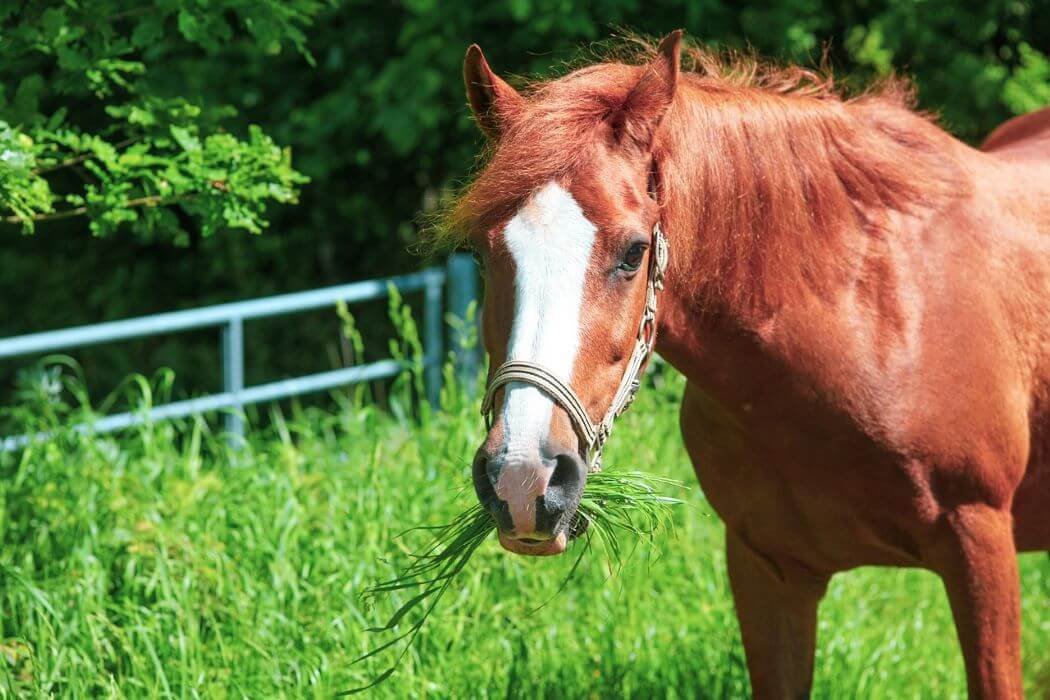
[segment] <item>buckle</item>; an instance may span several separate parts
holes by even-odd
[[[640,377],[637,377],[632,380],[629,391],[623,404],[617,413],[617,416],[621,415],[633,404],[640,389]]]
[[[654,253],[653,260],[655,264],[652,272],[654,278],[653,282],[655,287],[659,289],[663,289],[663,279],[669,260],[669,245],[665,236],[662,231],[659,220],[654,226],[653,236],[654,238]]]

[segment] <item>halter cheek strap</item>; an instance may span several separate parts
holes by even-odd
[[[495,394],[498,389],[511,382],[520,382],[536,387],[545,393],[566,412],[580,441],[580,448],[591,472],[601,469],[601,454],[615,421],[632,403],[639,389],[642,371],[654,348],[656,332],[657,291],[663,289],[663,282],[668,262],[669,252],[667,241],[657,221],[653,229],[649,260],[646,299],[634,348],[617,390],[605,415],[599,423],[594,424],[583,405],[570,386],[540,364],[522,360],[512,360],[504,363],[491,376],[482,404],[481,411],[491,425]]]

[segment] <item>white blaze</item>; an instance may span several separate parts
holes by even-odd
[[[580,342],[580,316],[586,271],[589,266],[596,230],[570,193],[552,181],[535,193],[505,227],[505,240],[516,266],[515,291],[515,312],[508,350],[508,360],[528,360],[542,365],[566,384],[570,381]],[[503,417],[507,466],[530,461],[547,439],[554,406],[552,399],[535,387],[517,381],[506,384]]]

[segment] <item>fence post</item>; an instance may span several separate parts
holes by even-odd
[[[466,253],[455,253],[448,258],[447,265],[448,305],[450,313],[462,321],[461,325],[451,327],[450,332],[450,346],[456,354],[457,377],[462,387],[470,395],[475,394],[480,358],[480,328],[477,315],[472,321],[477,332],[473,333],[467,324],[467,315],[470,304],[479,300],[478,272],[476,263],[471,255]],[[468,342],[472,338],[473,344],[468,347]]]
[[[236,398],[244,388],[244,362],[243,319],[239,317],[232,317],[222,329],[222,357],[223,391],[234,394]],[[245,432],[244,420],[241,414],[243,410],[243,405],[238,400],[232,409],[224,415],[225,430],[231,435],[243,439]]]
[[[440,398],[443,345],[442,330],[442,290],[444,279],[440,271],[435,271],[426,278],[424,310],[424,334],[425,372],[424,377],[428,402],[436,409],[440,403]]]

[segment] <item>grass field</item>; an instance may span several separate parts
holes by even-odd
[[[358,597],[365,586],[392,575],[408,547],[423,541],[394,539],[407,526],[443,522],[470,502],[468,464],[483,427],[474,402],[448,391],[443,412],[408,417],[406,386],[383,412],[358,393],[323,410],[287,408],[251,434],[245,447],[232,449],[202,421],[150,426],[115,437],[80,436],[66,431],[21,453],[0,456],[0,537],[0,694],[21,697],[324,697],[361,684],[390,665],[392,654],[354,666],[350,661],[383,640],[361,629],[386,619],[397,601],[369,610]],[[679,478],[691,485],[676,516],[676,530],[659,538],[659,549],[641,548],[624,570],[611,578],[607,561],[593,550],[563,593],[554,595],[573,558],[531,560],[505,555],[494,541],[484,545],[459,586],[448,595],[395,675],[365,697],[733,698],[747,696],[748,682],[724,567],[721,525],[697,488],[677,434],[676,403],[682,379],[671,374],[657,376],[615,432],[606,460]],[[837,576],[821,609],[815,698],[937,698],[965,696],[964,674],[940,580],[925,572],[869,569]],[[1050,694],[1050,559],[1041,555],[1023,557],[1025,683],[1032,698]],[[32,414],[47,427],[76,418],[44,405]]]

